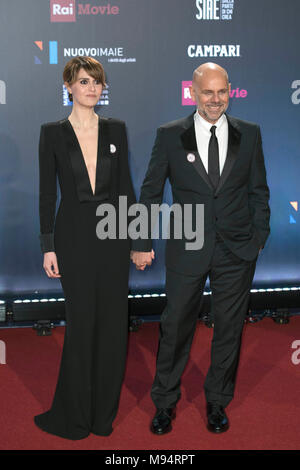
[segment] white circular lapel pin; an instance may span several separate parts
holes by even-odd
[[[195,160],[195,155],[193,153],[189,153],[187,156],[187,160],[191,163],[193,163]]]
[[[116,146],[114,144],[110,144],[110,151],[111,153],[115,153],[116,151]]]

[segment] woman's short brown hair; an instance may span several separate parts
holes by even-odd
[[[100,80],[99,81],[104,88],[106,86],[105,79],[105,74],[104,69],[101,63],[94,59],[90,57],[84,56],[78,56],[68,61],[64,68],[63,74],[63,78],[64,82],[66,82],[71,85],[76,81],[79,71],[82,68],[91,76],[96,80]]]

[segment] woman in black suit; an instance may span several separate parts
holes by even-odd
[[[109,203],[115,208],[117,221],[119,196],[127,196],[128,206],[136,202],[128,165],[128,152],[126,131],[124,122],[98,116],[94,110],[105,86],[105,77],[102,65],[90,57],[76,57],[66,64],[63,75],[64,81],[73,103],[72,112],[68,118],[41,126],[39,150],[40,180],[40,209],[41,247],[44,254],[44,269],[50,278],[60,278],[65,297],[66,323],[65,337],[58,381],[51,409],[45,413],[35,416],[35,423],[44,431],[72,440],[86,438],[90,433],[105,436],[112,432],[112,424],[117,412],[125,365],[128,331],[128,283],[130,252],[130,240],[114,238],[99,239],[96,233],[96,226],[100,219],[95,212],[100,203]],[[60,185],[61,197],[59,208],[55,217],[57,191],[56,182],[57,176]]]

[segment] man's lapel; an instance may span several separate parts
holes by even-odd
[[[219,193],[226,180],[228,177],[237,158],[240,145],[241,135],[241,131],[240,133],[239,127],[235,119],[230,117],[231,116],[226,115],[228,123],[228,145],[227,154],[225,162],[215,194]]]
[[[194,161],[190,161],[190,162],[198,173],[209,187],[213,189],[212,185],[209,178],[197,149],[197,145],[196,138],[194,122],[194,113],[186,118],[186,123],[184,126],[184,131],[181,135],[181,139],[184,150],[187,152],[186,158],[190,154],[194,156]]]
[[[238,155],[241,137],[241,133],[238,124],[235,119],[227,115],[226,115],[228,123],[228,145],[227,154],[225,162],[218,186],[214,194],[218,194],[229,175]],[[195,169],[209,187],[213,189],[212,185],[209,178],[197,149],[197,145],[194,122],[194,113],[186,119],[183,132],[181,135],[181,140],[185,151],[189,154],[193,154],[195,158],[191,163]]]

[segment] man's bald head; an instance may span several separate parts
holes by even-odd
[[[190,88],[192,98],[197,104],[198,112],[204,119],[213,124],[217,122],[221,115],[226,112],[229,102],[229,98],[230,86],[227,71],[220,66],[214,63],[205,63],[200,66],[194,71],[192,85]]]
[[[229,79],[227,71],[222,67],[217,64],[210,62],[201,65],[196,69],[194,70],[193,75],[193,83],[199,83],[199,81],[203,78],[211,78],[215,77],[222,76],[224,77],[227,83],[228,86],[229,84]]]

